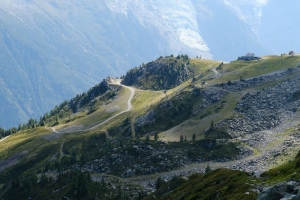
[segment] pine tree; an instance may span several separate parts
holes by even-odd
[[[164,180],[160,177],[159,177],[156,182],[156,189],[158,189],[165,183]]]
[[[118,190],[118,199],[122,199],[123,196],[122,193],[121,185],[119,185]]]
[[[208,163],[207,166],[205,170],[205,173],[208,173],[212,171]]]
[[[106,191],[106,184],[104,180],[104,178],[102,178],[101,183],[101,187],[102,191]]]
[[[158,133],[155,133],[154,138],[156,140],[158,140],[159,136],[158,137]]]
[[[181,134],[180,138],[180,142],[183,142],[183,136]]]
[[[195,141],[196,139],[196,137],[195,132],[192,137],[192,140]]]
[[[56,113],[56,124],[59,124],[59,117]]]
[[[22,130],[22,124],[20,123],[18,127],[18,131]]]

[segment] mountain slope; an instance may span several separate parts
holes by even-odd
[[[0,3],[1,7],[0,14],[1,25],[0,32],[1,54],[0,58],[1,74],[1,107],[2,113],[0,122],[2,127],[9,127],[25,121],[30,117],[37,118],[59,102],[87,89],[108,75],[116,76],[125,73],[126,69],[144,61],[152,59],[168,52],[177,52],[166,44],[163,38],[154,31],[136,22],[132,15],[125,18],[121,15],[112,13],[105,3],[93,1],[72,3],[51,1],[50,2],[32,1],[4,2]]]
[[[197,19],[201,35],[208,45],[210,52],[216,60],[222,60],[229,61],[236,60],[238,56],[246,54],[248,52],[252,52],[258,55],[262,55],[269,54],[270,52],[267,46],[261,42],[257,34],[253,29],[252,24],[248,23],[243,14],[248,17],[253,17],[256,15],[250,11],[255,10],[259,10],[254,7],[251,2],[249,3],[245,1],[235,1],[231,0],[213,1],[205,0],[207,1],[193,1],[198,12]],[[255,20],[259,25],[259,18]],[[245,7],[240,8],[240,4]],[[234,9],[233,8],[238,9],[239,13]]]
[[[134,198],[155,191],[159,177],[165,181],[169,181],[178,175],[192,181],[183,183],[174,194],[181,193],[185,187],[194,186],[191,195],[205,199],[204,193],[209,198],[217,196],[216,187],[220,187],[219,195],[230,198],[239,198],[243,195],[249,195],[250,200],[254,198],[261,186],[245,184],[257,180],[259,185],[261,179],[252,179],[246,172],[257,176],[266,171],[292,159],[299,150],[299,91],[300,73],[299,68],[300,56],[264,56],[260,60],[246,61],[239,60],[228,63],[223,63],[196,58],[187,60],[195,71],[188,80],[179,85],[172,85],[169,90],[162,91],[137,89],[128,86],[116,85],[111,77],[93,87],[88,92],[79,94],[70,101],[65,101],[50,112],[44,115],[41,122],[33,120],[25,126],[10,131],[10,136],[0,140],[0,197],[8,197],[14,193],[27,198],[38,199],[42,192],[51,192],[52,196],[64,196],[77,198],[75,190],[80,191],[79,176],[86,176],[90,188],[81,198],[110,197],[121,199],[120,196]],[[212,169],[223,168],[245,171],[241,172],[227,170],[220,170],[204,175],[190,176],[191,174],[204,172],[208,163]],[[280,173],[285,178],[298,170],[296,161],[286,166],[293,166],[290,170]],[[165,57],[152,62],[166,63],[178,58]],[[272,176],[279,173],[275,171],[265,175],[272,182]],[[183,181],[173,183],[169,182],[171,187],[175,189]],[[170,192],[166,184],[165,190],[159,191],[161,195]],[[157,75],[155,70],[147,69],[146,73]],[[148,68],[157,69],[156,66],[148,63]],[[131,98],[133,109],[128,109]],[[240,187],[239,191],[235,193],[235,187]],[[2,136],[7,133],[0,129]],[[102,188],[97,193],[95,187]],[[203,188],[202,181],[207,187]]]
[[[146,0],[138,1],[133,1],[127,0],[123,1],[117,0],[111,1],[107,0],[106,3],[111,10],[116,13],[119,13],[125,17],[132,14],[137,22],[150,29],[155,31],[162,37],[174,54],[180,54],[185,53],[194,57],[198,55],[207,58],[213,58],[209,52],[209,48],[199,33],[199,28],[196,20],[197,12],[194,7],[192,1],[174,0],[176,1],[159,1],[155,0],[145,1]]]
[[[186,54],[193,57],[212,58],[229,61],[248,52],[252,52],[261,55],[271,52],[282,53],[279,47],[284,47],[284,51],[291,50],[297,50],[297,46],[291,37],[285,37],[281,40],[282,34],[274,35],[278,26],[273,21],[272,15],[275,11],[285,17],[283,22],[287,20],[293,28],[289,35],[299,30],[292,20],[288,20],[290,16],[296,17],[295,10],[289,15],[289,9],[295,5],[296,1],[277,8],[272,1],[246,1],[226,0],[208,1],[180,0],[163,2],[155,0],[147,1],[122,1],[116,0],[99,2],[94,0],[70,2],[53,0],[46,1],[30,0],[20,0],[16,1],[0,1],[0,8],[0,48],[1,108],[0,126],[7,128],[20,122],[25,122],[31,117],[37,118],[59,102],[87,89],[109,75],[114,76],[119,76],[123,74],[130,68],[143,62],[147,62],[162,55],[171,55]],[[270,33],[273,37],[267,37]]]

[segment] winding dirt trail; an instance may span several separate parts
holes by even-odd
[[[56,127],[51,127],[51,128],[53,132],[58,133],[55,128]]]
[[[210,70],[214,72],[216,77],[219,77],[220,75],[220,73],[215,69],[217,68],[213,68]]]
[[[1,139],[0,142],[2,142],[8,138],[11,137],[9,136],[11,135],[7,136]]]
[[[119,80],[118,82],[112,83],[116,85],[121,85],[121,86],[126,88],[130,90],[131,94],[127,102],[127,109],[111,117],[95,126],[94,126],[90,128],[85,130],[92,130],[102,125],[118,116],[126,112],[130,111],[133,107],[131,103],[132,99],[133,99],[135,92],[135,91],[132,87],[126,86],[121,84]]]
[[[123,85],[120,82],[120,80],[110,84],[116,85],[119,85],[125,88],[129,89],[129,90],[131,93],[129,99],[127,101],[127,109],[113,116],[98,124],[90,128],[84,129],[79,130],[75,131],[70,130],[62,131],[61,132],[56,130],[55,127],[51,127],[51,129],[54,133],[61,134],[69,133],[73,132],[80,132],[87,131],[95,129],[111,120],[126,112],[130,111],[133,107],[131,103],[132,100],[134,96],[135,92],[135,90],[131,87]]]

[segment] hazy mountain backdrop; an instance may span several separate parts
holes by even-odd
[[[30,117],[36,118],[48,111],[55,105],[87,89],[100,81],[108,75],[119,76],[123,74],[130,68],[152,60],[162,55],[176,54],[187,54],[192,57],[199,56],[203,58],[231,61],[248,52],[253,52],[260,55],[286,52],[290,50],[300,51],[300,40],[295,39],[300,31],[300,18],[296,11],[298,4],[297,0],[292,0],[287,3],[279,0],[256,0],[252,1],[240,0],[174,0],[170,1],[148,0],[106,0],[102,1],[90,0],[76,0],[72,1],[64,0],[1,0],[0,5],[0,126],[6,128],[27,121]]]

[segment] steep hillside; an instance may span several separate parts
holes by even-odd
[[[299,163],[299,151],[297,155],[293,160],[278,167],[269,170],[264,173],[258,178],[252,175],[239,171],[224,169],[211,170],[208,164],[206,174],[196,174],[189,177],[184,176],[182,177],[178,176],[168,181],[164,181],[161,177],[157,179],[157,191],[149,195],[144,199],[154,199],[152,198],[161,199],[198,199],[205,200],[218,198],[225,199],[255,199],[259,200],[270,199],[280,199],[284,198],[289,199],[299,199],[298,189],[300,184],[299,173],[300,168]]]
[[[96,85],[88,91],[62,103],[44,116],[39,121],[33,120],[11,131],[9,137],[3,137],[0,141],[0,198],[8,199],[13,193],[21,199],[38,199],[45,192],[55,198],[67,197],[77,199],[102,198],[102,199],[151,198],[155,195],[158,199],[184,197],[192,199],[209,199],[217,197],[232,199],[255,199],[265,186],[261,182],[275,184],[291,176],[297,179],[298,165],[298,157],[292,162],[299,151],[299,91],[300,73],[299,68],[300,56],[283,56],[269,56],[253,61],[233,61],[229,63],[209,61],[199,58],[184,60],[185,56],[160,58],[152,63],[164,63],[155,69],[163,70],[177,61],[181,63],[177,69],[182,71],[182,64],[186,64],[190,77],[179,85],[168,90],[145,90],[120,84],[120,80],[109,78]],[[156,66],[149,63],[136,70],[142,72],[157,81],[166,75],[144,67]],[[220,169],[203,175],[209,163],[210,169]],[[267,171],[282,164],[287,164],[275,171]],[[174,73],[175,80],[182,77],[180,73]],[[143,80],[143,75],[135,81]],[[258,178],[263,172],[262,178]]]
[[[213,1],[179,0],[168,2],[153,0],[132,1],[108,0],[99,2],[95,0],[87,1],[66,2],[57,1],[20,0],[16,1],[0,1],[0,8],[0,87],[0,112],[0,127],[8,128],[27,121],[30,118],[37,118],[60,102],[86,90],[107,76],[119,76],[125,73],[130,67],[152,60],[160,55],[181,54],[186,54],[192,57],[213,58],[226,61],[233,60],[247,52],[251,52],[261,55],[272,52],[280,53],[290,50],[298,51],[298,47],[292,37],[285,37],[289,35],[295,35],[299,30],[298,26],[293,24],[298,15],[295,9],[298,1],[294,0],[290,3],[279,6],[275,3],[267,1],[241,1],[231,0]],[[278,13],[278,20],[273,19],[273,12]],[[283,22],[290,24],[282,27],[277,25]]]
[[[201,200],[222,199],[230,199],[234,200],[238,199],[251,200],[256,199],[257,194],[253,190],[257,189],[251,185],[257,181],[255,178],[251,178],[250,174],[244,172],[225,169],[219,169],[205,174],[204,175],[200,174],[192,175],[186,181],[186,177],[182,177],[181,183],[178,179],[181,178],[177,177],[170,181],[166,183],[161,185],[155,193],[148,196],[144,199],[172,199],[177,200],[182,199],[186,199],[190,200],[195,199]]]
[[[0,121],[0,127],[9,128],[21,122],[25,122],[30,118],[37,118],[60,102],[86,90],[107,76],[119,76],[127,71],[131,67],[143,62],[151,60],[159,56],[174,53],[185,52],[179,42],[177,47],[172,47],[156,29],[151,29],[142,23],[137,23],[136,18],[131,12],[125,18],[122,14],[113,12],[107,2],[92,1],[71,3],[56,1],[28,1],[23,0],[16,2],[0,1],[0,43],[1,47],[0,54],[0,81],[1,89],[0,108],[1,112]],[[188,52],[195,55],[197,51],[192,49]]]

